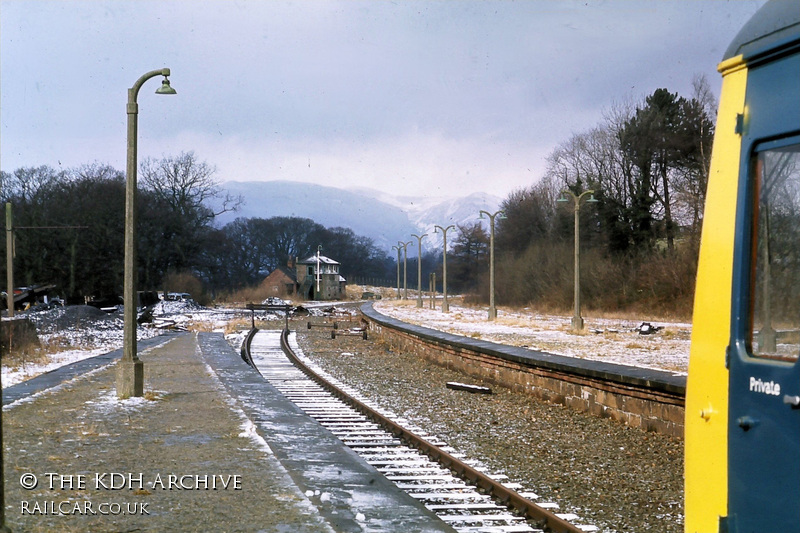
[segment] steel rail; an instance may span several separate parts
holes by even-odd
[[[252,359],[250,348],[254,337],[258,330],[257,328],[253,327],[247,334],[244,339],[240,352],[242,359],[251,367],[260,374],[259,370],[254,363]]]
[[[533,502],[469,465],[386,417],[362,402],[354,398],[338,387],[330,383],[307,366],[294,352],[288,344],[288,329],[283,329],[281,336],[281,348],[294,365],[310,378],[338,398],[360,412],[409,445],[417,449],[463,479],[473,484],[502,504],[514,509],[520,515],[553,533],[585,533],[581,529]]]

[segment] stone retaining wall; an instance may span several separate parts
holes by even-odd
[[[617,374],[618,379],[599,378],[596,371],[584,371],[580,367],[584,360],[576,359],[577,367],[552,368],[560,365],[538,365],[533,361],[518,360],[519,356],[502,357],[502,345],[492,345],[492,350],[485,350],[465,337],[463,342],[454,343],[443,335],[438,339],[435,333],[422,335],[379,319],[376,312],[365,315],[373,333],[393,348],[418,354],[431,362],[463,373],[486,382],[504,386],[548,401],[565,405],[573,409],[616,420],[630,426],[682,438],[684,426],[684,408],[685,388],[659,384],[651,380],[645,383],[639,378]],[[619,365],[608,365],[617,371]],[[479,344],[493,344],[483,341]]]

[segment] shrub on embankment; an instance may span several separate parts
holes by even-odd
[[[640,314],[686,320],[691,319],[697,262],[696,252],[687,246],[670,252],[655,252],[645,257],[613,257],[595,249],[582,251],[580,284],[582,309],[586,312]],[[572,310],[574,289],[573,248],[571,244],[534,244],[518,257],[499,258],[496,268],[496,300],[499,305],[530,306],[542,311],[570,314]],[[488,301],[488,281],[482,285],[484,294],[477,293],[477,300]]]

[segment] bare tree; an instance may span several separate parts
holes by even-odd
[[[205,222],[225,212],[237,210],[243,201],[241,197],[233,197],[222,189],[215,180],[216,168],[203,161],[198,161],[194,152],[190,151],[171,157],[166,157],[159,160],[147,157],[140,165],[140,173],[143,184],[154,192],[177,212],[184,216],[199,216],[199,222]],[[221,208],[214,212],[208,205],[211,200],[220,200]]]
[[[140,172],[144,188],[153,195],[154,201],[151,205],[141,206],[144,211],[148,209],[156,210],[152,217],[142,219],[142,226],[152,225],[145,233],[152,239],[141,246],[142,252],[146,257],[145,280],[157,281],[166,273],[172,271],[179,272],[189,269],[197,269],[205,239],[208,235],[214,217],[223,212],[236,209],[242,200],[238,198],[233,198],[222,190],[215,180],[216,168],[199,160],[191,150],[172,157],[165,157],[159,160],[148,158],[141,162]],[[221,200],[221,208],[216,212],[208,205],[212,202]]]

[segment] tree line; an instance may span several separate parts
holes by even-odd
[[[546,173],[538,183],[511,193],[501,204],[507,218],[498,222],[496,241],[498,256],[498,301],[502,303],[568,309],[573,297],[572,271],[574,202],[570,199],[563,207],[557,201],[565,189],[577,196],[592,189],[596,203],[582,203],[579,211],[582,261],[582,301],[589,307],[606,310],[629,309],[687,316],[691,311],[697,256],[714,129],[716,105],[704,77],[694,79],[692,97],[684,97],[661,88],[637,103],[616,106],[606,113],[601,123],[560,143],[548,156]]]
[[[694,78],[692,95],[686,98],[661,87],[640,101],[617,105],[605,112],[601,122],[587,131],[577,133],[557,145],[548,156],[545,174],[536,183],[511,192],[500,205],[506,218],[497,217],[495,238],[496,302],[501,305],[533,306],[542,311],[568,312],[573,303],[574,203],[565,190],[577,197],[590,190],[596,202],[581,201],[579,214],[582,281],[581,290],[583,306],[601,311],[630,311],[686,318],[691,314],[700,234],[714,128],[716,104],[704,77]],[[457,225],[448,256],[448,291],[466,293],[469,299],[486,304],[489,298],[489,234],[482,224]],[[442,252],[432,252],[423,257],[423,277],[435,270],[441,288]],[[409,268],[409,279],[416,279],[416,268]]]
[[[588,308],[638,310],[686,316],[690,311],[714,125],[716,103],[704,78],[695,78],[690,98],[660,88],[640,101],[612,107],[597,126],[564,140],[548,156],[545,174],[538,182],[510,193],[500,205],[505,217],[497,220],[495,242],[497,303],[508,305],[533,305],[543,310],[566,311],[572,303],[573,203],[557,203],[565,189],[577,196],[590,189],[597,202],[581,204],[582,300]],[[181,290],[167,285],[193,280],[213,297],[257,285],[270,271],[294,258],[308,258],[322,245],[323,254],[340,261],[342,276],[385,280],[394,286],[398,261],[368,238],[341,227],[327,228],[305,217],[239,218],[219,228],[214,225],[215,216],[237,208],[243,199],[230,197],[215,181],[216,170],[190,152],[160,159],[145,159],[140,166],[139,214],[139,288]],[[14,206],[16,284],[53,283],[68,297],[121,295],[123,282],[124,174],[108,165],[94,164],[66,171],[48,167],[22,168],[0,175],[0,197]],[[489,236],[483,224],[458,224],[448,250],[448,290],[471,295],[477,301],[488,301]],[[430,273],[435,272],[441,290],[442,250],[425,252],[421,258],[424,290]],[[416,249],[409,244],[408,288],[417,288]],[[216,213],[207,206],[212,203],[221,206]]]
[[[227,194],[216,182],[214,167],[198,159],[193,151],[174,156],[142,160],[139,171],[138,210],[138,285],[141,290],[183,291],[188,283],[199,299],[199,286],[211,297],[259,283],[272,269],[294,257],[306,258],[322,246],[324,253],[342,262],[342,274],[385,278],[393,272],[394,262],[370,240],[346,228],[326,228],[310,219],[293,217],[240,218],[220,228],[214,225],[215,217],[227,211],[235,210],[242,201]],[[11,203],[13,212],[15,285],[56,284],[57,292],[69,300],[82,301],[85,297],[106,298],[122,295],[123,275],[125,174],[106,164],[97,163],[60,171],[48,166],[28,167],[0,173],[0,200]],[[208,207],[212,198],[220,208],[215,212]],[[3,260],[0,270],[5,280],[5,264]],[[3,238],[0,248],[5,256],[5,242]]]

